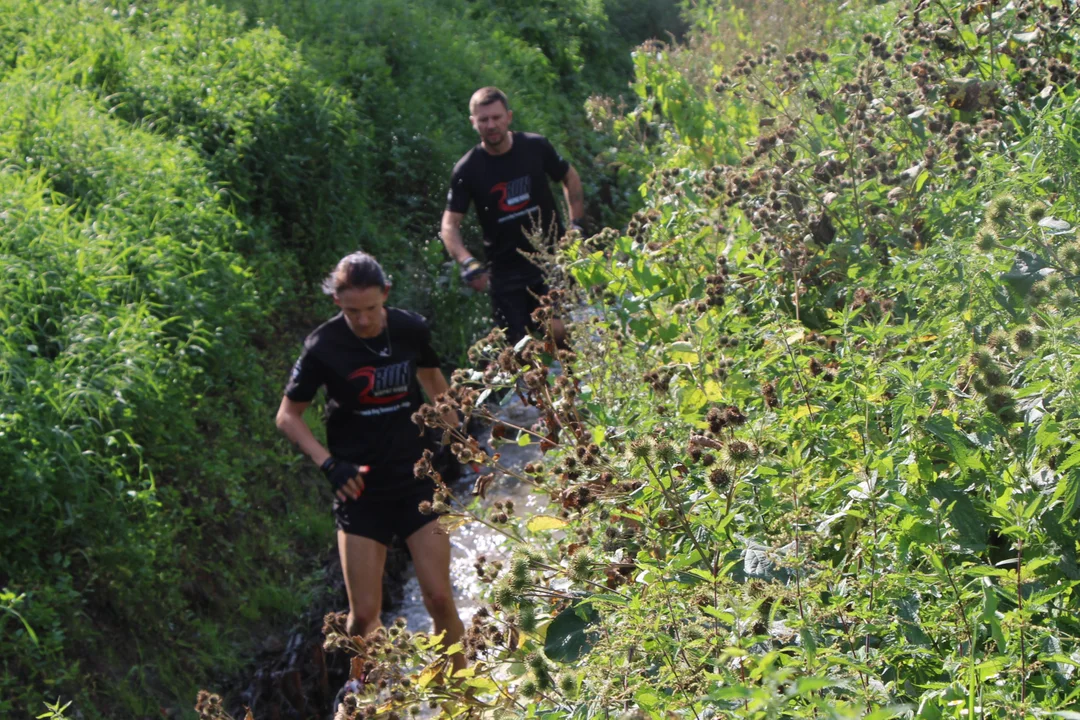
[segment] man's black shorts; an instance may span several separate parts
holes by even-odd
[[[428,523],[436,519],[436,515],[425,515],[419,512],[418,506],[421,501],[432,501],[435,487],[433,481],[419,481],[413,478],[402,478],[403,484],[407,483],[407,489],[397,492],[386,491],[382,492],[362,493],[359,499],[343,501],[334,499],[334,515],[337,528],[347,534],[370,538],[386,546],[390,545],[395,534],[404,540]]]
[[[495,322],[506,331],[507,339],[511,345],[515,344],[529,332],[535,332],[541,328],[532,320],[532,313],[540,306],[539,298],[548,293],[548,287],[545,282],[539,281],[529,286],[515,290],[505,290],[492,293],[492,303]]]

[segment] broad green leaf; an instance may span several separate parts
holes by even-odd
[[[661,701],[660,696],[652,689],[648,687],[642,687],[634,694],[634,700],[643,708],[647,710],[651,710],[659,705]]]
[[[560,612],[548,626],[544,646],[544,654],[553,661],[563,663],[575,662],[591,650],[596,632],[590,628],[600,621],[600,615],[591,603],[579,603]]]
[[[1038,225],[1047,230],[1053,235],[1065,233],[1070,231],[1073,227],[1066,221],[1052,217],[1044,217],[1039,221]]]
[[[828,678],[816,677],[804,677],[798,679],[793,691],[794,695],[799,696],[819,690],[831,687],[842,687],[843,683]]]
[[[984,599],[983,604],[981,618],[990,628],[993,639],[997,643],[999,652],[1006,652],[1007,647],[1000,623],[997,617],[998,598],[995,590],[992,584],[988,581],[984,581],[983,588]]]
[[[812,669],[814,666],[817,654],[817,644],[809,627],[804,627],[800,629],[800,640],[807,658],[808,666]]]
[[[1001,279],[1020,295],[1027,295],[1033,284],[1043,278],[1041,271],[1048,267],[1048,263],[1038,256],[1026,250],[1018,250],[1011,271],[1001,275]]]
[[[810,415],[812,410],[815,414],[823,412],[824,408],[820,406],[809,406],[804,403],[800,403],[795,411],[790,416],[792,421],[801,419]]]
[[[956,428],[951,419],[942,415],[936,415],[924,421],[923,428],[932,435],[944,443],[949,449],[951,456],[962,471],[982,466],[974,450],[970,447],[968,439]]]
[[[1080,469],[1075,469],[1065,474],[1059,482],[1059,487],[1062,491],[1061,496],[1063,503],[1061,518],[1061,522],[1063,523],[1073,518],[1080,507]]]
[[[431,664],[422,671],[417,681],[417,683],[421,689],[428,687],[434,680],[444,669],[444,663],[440,660]]]
[[[1080,443],[1079,443],[1071,449],[1068,454],[1065,461],[1057,468],[1058,472],[1065,472],[1079,465],[1080,465]]]

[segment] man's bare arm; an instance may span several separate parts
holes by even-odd
[[[441,222],[441,239],[448,252],[455,261],[460,263],[467,259],[471,256],[464,244],[461,232],[461,224],[465,214],[445,210]]]
[[[454,260],[462,266],[464,273],[468,273],[464,280],[475,290],[481,293],[487,289],[488,277],[481,264],[474,260],[464,244],[461,232],[461,224],[464,214],[445,209],[441,223],[441,238],[445,248]]]
[[[580,177],[575,168],[571,166],[562,181],[564,195],[566,202],[570,209],[572,223],[575,221],[579,222],[585,218],[584,193]]]

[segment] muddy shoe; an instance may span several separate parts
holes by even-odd
[[[362,692],[363,684],[360,680],[354,679],[349,679],[338,692],[334,700],[332,708],[334,713],[333,718],[336,720],[352,717],[351,711],[356,710],[357,706],[355,700],[350,700],[349,696]]]

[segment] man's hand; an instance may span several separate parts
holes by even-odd
[[[488,284],[488,274],[482,263],[474,258],[468,257],[461,263],[460,272],[462,280],[474,290],[478,292],[483,292],[487,290]]]
[[[369,466],[358,466],[352,463],[329,457],[320,467],[338,498],[342,501],[359,498],[365,488],[365,484],[362,475],[370,471]]]

